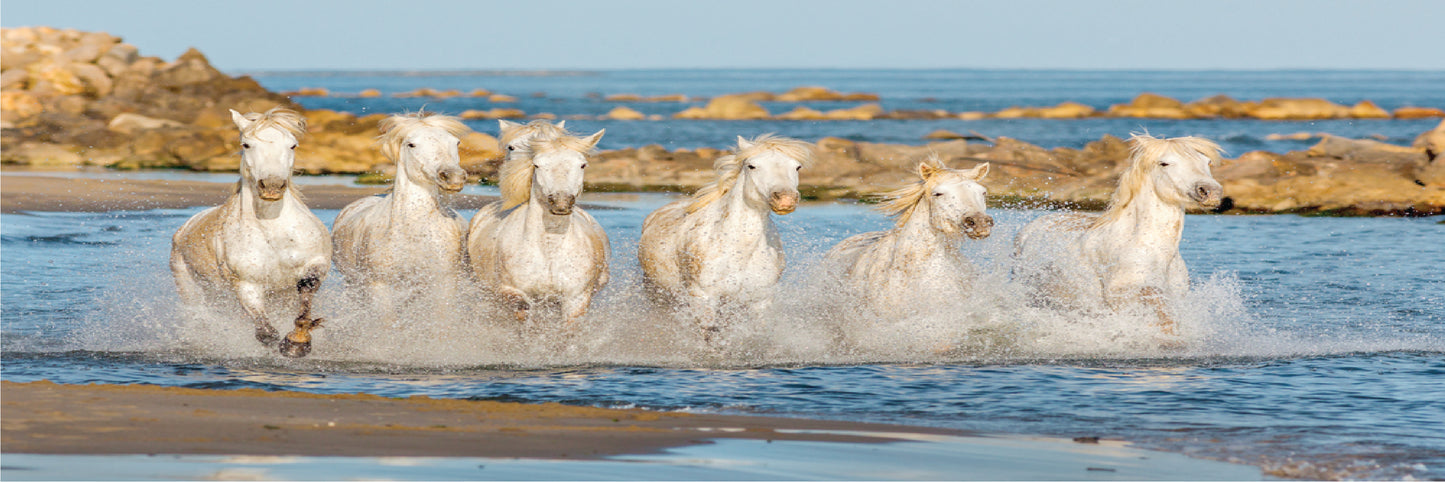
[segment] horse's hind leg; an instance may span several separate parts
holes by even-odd
[[[298,358],[306,356],[311,351],[311,340],[310,331],[321,326],[322,318],[311,318],[311,310],[314,297],[320,286],[324,273],[319,269],[310,269],[305,276],[296,282],[300,304],[300,313],[294,323],[295,327],[287,336],[280,341],[279,351],[284,356]]]

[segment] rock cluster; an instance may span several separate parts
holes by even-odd
[[[305,111],[284,96],[267,91],[249,77],[230,77],[215,69],[194,49],[169,62],[139,55],[135,48],[108,34],[39,28],[3,29],[0,76],[4,82],[0,142],[4,163],[35,165],[96,165],[120,168],[181,168],[210,171],[235,171],[238,167],[238,139],[227,110],[261,111],[280,105],[304,112],[310,128],[297,153],[297,170],[306,173],[371,173],[379,178],[394,170],[373,145],[382,114],[363,116],[325,110]],[[1304,133],[1322,140],[1308,150],[1283,153],[1248,151],[1214,171],[1225,187],[1228,209],[1240,212],[1320,212],[1353,215],[1445,213],[1445,126],[1444,122],[1409,146]],[[1080,149],[1047,149],[1010,138],[935,132],[930,137],[941,141],[919,146],[868,143],[828,137],[816,142],[817,164],[801,173],[806,194],[815,198],[870,197],[909,180],[911,164],[933,151],[958,168],[981,162],[993,163],[988,185],[995,199],[1102,207],[1109,198],[1129,152],[1126,141],[1108,135]],[[1065,103],[1051,108],[1004,110],[994,116],[1068,118],[1107,115],[1321,118],[1381,116],[1367,101],[1352,107],[1308,100],[1244,102],[1218,97],[1188,103],[1146,95],[1101,114],[1082,104]],[[712,162],[724,152],[709,148],[671,150],[650,146],[601,152],[588,170],[589,189],[690,191],[712,180]],[[711,118],[823,120],[948,115],[937,111],[886,112],[876,103],[825,111],[802,107],[776,117],[756,103],[761,98],[823,99],[819,90],[795,89],[785,94],[757,93],[722,96],[687,111],[685,118]],[[462,140],[462,166],[477,177],[495,181],[501,153],[495,137],[475,132]],[[470,118],[519,117],[521,110],[501,109],[463,113]],[[606,115],[614,119],[657,119],[621,105]]]
[[[330,111],[306,111],[283,95],[269,92],[249,77],[231,77],[212,67],[204,55],[192,48],[172,62],[140,55],[136,47],[106,33],[35,27],[0,30],[0,77],[4,77],[0,112],[0,162],[31,165],[91,165],[124,168],[183,168],[208,171],[232,171],[238,169],[238,136],[227,109],[261,112],[278,105],[307,113],[310,134],[297,149],[297,169],[308,174],[367,172],[387,163],[372,144],[381,115],[361,117]],[[494,138],[478,133],[465,145],[471,164],[479,164],[499,154]]]

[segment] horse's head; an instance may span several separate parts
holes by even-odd
[[[604,134],[605,128],[587,137],[564,136],[548,138],[534,138],[523,150],[513,152],[518,156],[513,162],[530,162],[532,170],[530,196],[540,200],[551,214],[562,216],[571,214],[575,203],[583,188],[584,172],[588,162],[587,155],[591,153]]]
[[[923,182],[922,200],[927,203],[930,224],[938,231],[951,234],[963,234],[973,239],[980,239],[989,236],[994,223],[993,218],[986,213],[986,189],[979,182],[989,172],[989,163],[983,163],[971,169],[963,170],[948,169],[936,156],[918,165],[918,173]]]
[[[234,110],[230,110],[234,122],[240,132],[242,162],[240,168],[243,178],[263,201],[276,201],[283,198],[289,187],[298,139],[305,131],[305,121],[297,112],[277,107],[262,113],[241,114]]]
[[[420,184],[431,184],[446,192],[458,192],[466,184],[467,174],[460,166],[459,147],[461,138],[469,129],[455,117],[418,113],[393,116],[382,121],[380,139],[384,154],[397,164],[398,176]]]
[[[798,187],[800,169],[812,159],[811,147],[801,141],[764,135],[752,140],[745,139],[739,136],[737,147],[738,177],[733,189],[743,189],[743,195],[749,205],[758,206],[765,204],[776,214],[785,215],[794,211],[800,199]]]
[[[1146,134],[1133,136],[1135,159],[1131,169],[1144,173],[1160,199],[1168,203],[1184,206],[1192,201],[1211,208],[1220,205],[1222,198],[1222,186],[1212,177],[1211,166],[1219,161],[1220,149],[1213,141],[1195,137],[1156,139]]]

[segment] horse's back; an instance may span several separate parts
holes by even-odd
[[[686,206],[691,202],[690,198],[672,202],[656,210],[645,218],[638,247],[639,260],[646,279],[655,281],[670,280],[677,277],[678,271],[675,251],[679,244],[676,238],[681,234],[679,229],[686,216]]]
[[[1055,240],[1075,237],[1090,227],[1098,216],[1097,214],[1070,212],[1061,212],[1046,215],[1033,220],[1018,232],[1014,241],[1016,255],[1021,255],[1026,251],[1050,239]]]
[[[841,266],[845,269],[850,268],[858,259],[881,239],[887,235],[889,231],[877,231],[854,235],[839,242],[824,255],[828,263]]]
[[[349,272],[358,268],[365,254],[368,239],[366,226],[369,213],[384,203],[387,197],[383,194],[359,199],[345,206],[338,214],[333,224],[331,236],[332,238],[333,260],[338,270]]]

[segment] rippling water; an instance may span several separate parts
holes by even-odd
[[[234,319],[189,320],[179,314],[167,264],[169,237],[196,209],[133,212],[0,214],[0,300],[3,304],[3,379],[19,381],[146,383],[194,387],[287,389],[326,393],[357,392],[763,414],[893,422],[1007,433],[1114,437],[1196,456],[1261,465],[1279,475],[1318,478],[1445,478],[1445,302],[1445,227],[1439,218],[1336,219],[1289,216],[1189,216],[1181,249],[1195,282],[1181,318],[1184,347],[1161,350],[1136,315],[1065,314],[1030,305],[1009,277],[1012,234],[1039,211],[995,209],[995,235],[962,248],[982,270],[976,291],[969,298],[881,320],[853,313],[815,270],[822,252],[846,236],[888,226],[885,218],[850,202],[807,205],[779,221],[790,263],[774,316],[739,327],[724,355],[705,350],[686,330],[641,302],[635,244],[642,218],[670,196],[589,195],[615,246],[612,283],[597,299],[579,337],[548,330],[519,332],[473,304],[448,317],[414,312],[401,327],[383,326],[344,300],[336,274],[324,285],[319,312],[330,319],[309,359],[287,361],[257,346],[247,323]],[[487,88],[521,97],[514,106],[529,112],[598,115],[617,105],[590,98],[588,92],[708,95],[819,84],[843,91],[878,92],[886,109],[987,110],[1074,100],[1101,108],[1147,90],[1187,100],[1223,93],[1242,99],[1315,95],[1345,104],[1369,98],[1387,109],[1405,105],[1445,106],[1445,72],[645,71],[550,77],[465,76],[262,75],[259,80],[276,90],[318,85],[335,91]],[[1162,136],[1197,134],[1217,138],[1232,152],[1300,149],[1309,142],[1264,142],[1268,133],[1310,131],[1357,137],[1378,134],[1402,144],[1439,120],[1282,122],[1227,120],[1166,121],[1138,119],[1034,120],[970,121],[760,122],[699,121],[569,122],[578,132],[607,127],[604,149],[658,143],[671,147],[722,146],[736,135],[773,131],[809,139],[832,135],[876,142],[919,143],[922,135],[936,128],[1009,136],[1050,147],[1071,146],[1145,127]],[[427,108],[448,112],[497,106],[478,99],[302,98],[302,104],[365,113]],[[227,180],[231,178],[161,172],[117,174],[133,178]],[[683,104],[632,104],[646,113],[671,114]],[[475,129],[493,133],[493,122],[473,122]],[[303,182],[343,182],[347,179],[307,178]],[[336,211],[316,212],[328,225]],[[792,106],[768,104],[775,114]]]
[[[1012,433],[1115,437],[1192,455],[1257,464],[1282,474],[1309,477],[1445,477],[1445,383],[1445,283],[1437,262],[1445,256],[1439,219],[1344,219],[1285,216],[1190,216],[1182,249],[1196,283],[1182,322],[1186,347],[1160,350],[1143,334],[1139,318],[1052,312],[1023,303],[1008,276],[1010,241],[1018,227],[1041,212],[995,209],[999,226],[992,238],[963,245],[983,272],[977,295],[957,304],[890,319],[844,324],[817,305],[830,294],[815,282],[819,254],[849,234],[885,227],[887,221],[858,204],[811,204],[780,220],[791,264],[783,282],[784,301],[774,318],[743,329],[725,356],[702,349],[664,315],[647,315],[638,293],[634,244],[643,215],[670,198],[660,195],[607,195],[592,200],[616,247],[613,283],[601,295],[580,336],[517,331],[480,311],[445,320],[416,315],[402,328],[388,328],[348,309],[333,277],[324,288],[321,312],[333,320],[318,336],[312,358],[286,361],[260,348],[239,319],[189,322],[178,314],[166,264],[169,236],[196,209],[135,212],[3,215],[4,379],[20,381],[46,379],[67,383],[148,383],[194,387],[291,389],[327,393],[360,392],[679,410],[720,411],[894,422]],[[831,343],[838,325],[864,341],[843,348]],[[939,353],[939,342],[959,348]],[[318,211],[329,222],[336,211]]]

